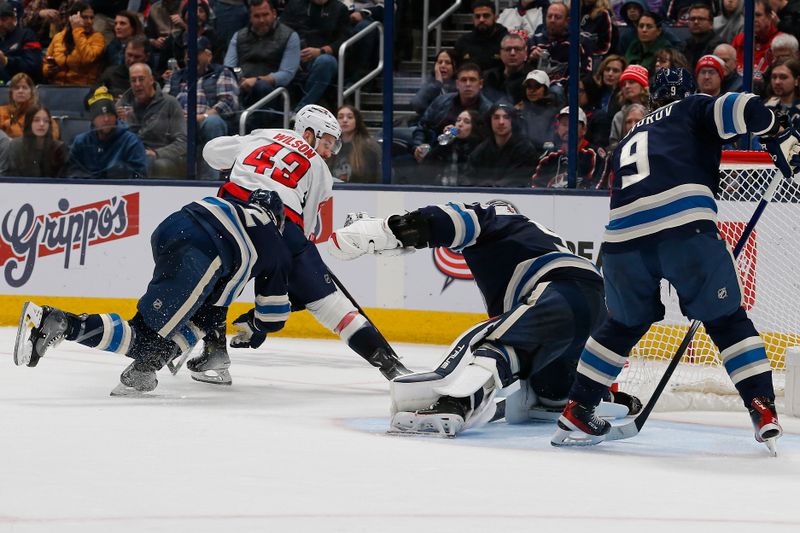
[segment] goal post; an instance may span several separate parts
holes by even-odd
[[[743,305],[765,342],[766,350],[774,372],[774,382],[780,408],[785,382],[785,353],[788,347],[800,346],[800,276],[795,275],[794,264],[800,260],[800,185],[784,179],[737,260],[743,295]],[[718,350],[701,326],[691,342],[656,409],[661,410],[721,410],[741,408],[742,404],[722,365]],[[718,199],[720,232],[733,248],[776,170],[767,152],[725,151],[720,166],[720,188]],[[666,308],[665,319],[654,325],[633,349],[619,380],[619,388],[647,401],[689,327],[690,321],[681,313],[677,296],[668,283],[662,281],[661,296]]]

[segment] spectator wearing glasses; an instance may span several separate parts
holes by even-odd
[[[670,43],[663,33],[662,28],[662,22],[661,17],[653,13],[646,12],[639,19],[637,26],[637,37],[628,48],[625,55],[628,62],[632,65],[639,65],[651,72],[655,72],[655,55],[658,50],[669,47]]]
[[[502,68],[494,68],[484,74],[484,89],[488,98],[494,102],[516,103],[522,100],[523,95],[522,84],[525,78],[526,70],[527,48],[525,40],[520,35],[511,33],[504,36],[501,42],[500,56],[503,66]]]
[[[93,7],[78,0],[68,10],[68,22],[64,29],[54,36],[48,48],[43,71],[45,77],[49,83],[61,85],[91,85],[95,83],[100,73],[105,41],[102,34],[93,30],[94,12]]]
[[[477,64],[483,72],[496,68],[504,68],[500,56],[501,41],[509,31],[502,25],[497,23],[497,18],[494,1],[489,0],[475,0],[472,4],[472,13],[474,28],[468,33],[462,36],[456,41],[455,50],[458,64],[471,63]]]
[[[124,54],[123,64],[111,66],[104,70],[98,81],[98,86],[103,85],[113,94],[115,98],[120,96],[130,88],[129,71],[129,67],[136,63],[149,63],[148,40],[145,35],[137,35],[130,40],[125,47]]]
[[[7,83],[14,75],[22,72],[37,80],[40,78],[42,66],[42,52],[41,45],[32,31],[19,25],[17,21],[17,13],[12,5],[3,1],[0,5],[0,82]]]
[[[738,72],[736,66],[736,51],[730,44],[720,44],[714,49],[713,54],[722,60],[724,65],[725,75],[722,81],[722,87],[721,91],[723,94],[729,92],[741,92],[743,84],[743,78]]]
[[[720,95],[725,71],[724,62],[718,57],[711,55],[705,55],[698,60],[695,69],[695,76],[697,83],[698,93],[706,94],[715,97]]]
[[[529,139],[519,132],[517,111],[513,107],[503,104],[495,104],[489,109],[488,118],[490,133],[486,139],[477,146],[470,156],[468,162],[468,169],[464,178],[464,185],[494,187],[529,187],[530,178],[539,154]]]
[[[688,20],[691,9],[697,4],[697,0],[665,0],[661,6],[661,17],[670,24],[676,26],[688,26]],[[701,1],[702,4],[711,4],[712,0]]]
[[[686,57],[689,65],[689,69],[693,70],[700,57],[711,54],[716,46],[725,42],[713,31],[713,20],[711,7],[704,4],[694,4],[689,8],[687,21],[690,34],[689,38],[677,47]]]

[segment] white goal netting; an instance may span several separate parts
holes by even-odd
[[[784,386],[784,354],[787,347],[800,345],[800,279],[793,267],[800,258],[800,185],[783,180],[738,259],[739,271],[744,293],[745,308],[764,340],[773,370],[774,381],[780,409]],[[701,325],[688,348],[655,410],[719,410],[741,408],[742,404],[721,363],[719,353]],[[666,282],[662,282],[662,299],[667,309],[664,321],[654,324],[632,351],[629,361],[619,378],[620,389],[635,394],[645,401],[649,398],[689,328],[690,321],[681,314],[676,295]],[[719,202],[720,229],[733,248],[776,170],[767,154],[762,152],[724,152],[721,167],[721,190]]]

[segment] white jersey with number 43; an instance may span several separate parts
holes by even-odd
[[[276,191],[280,196],[285,206],[288,218],[299,224],[307,237],[313,233],[320,204],[332,196],[333,179],[325,162],[296,132],[284,129],[258,129],[245,136],[225,136],[216,138],[208,142],[203,149],[203,157],[210,166],[218,170],[231,169],[230,182],[248,190],[265,189]]]

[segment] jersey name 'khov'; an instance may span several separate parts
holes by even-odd
[[[749,131],[759,135],[771,130],[775,119],[773,113],[763,105],[757,96],[749,93],[727,93],[716,98],[706,95],[694,95],[655,110],[637,123],[620,143],[614,154],[610,220],[604,236],[604,250],[624,249],[634,241],[690,231],[715,231],[717,220],[716,196],[719,188],[719,169],[722,145],[738,135]]]
[[[515,305],[526,300],[539,283],[561,279],[584,279],[603,284],[599,273],[591,262],[570,252],[562,238],[551,231],[502,205],[494,206],[475,204],[450,203],[421,208],[420,212],[430,217],[429,247],[446,247],[462,253],[473,275],[485,302],[489,316],[496,316],[511,309]]]
[[[213,139],[204,147],[203,156],[213,168],[224,169],[230,168],[230,182],[250,191],[261,189],[273,190],[278,193],[285,206],[287,217],[302,227],[307,238],[314,232],[319,205],[332,196],[333,179],[324,160],[294,131],[282,129],[258,129],[245,136],[224,136]]]

